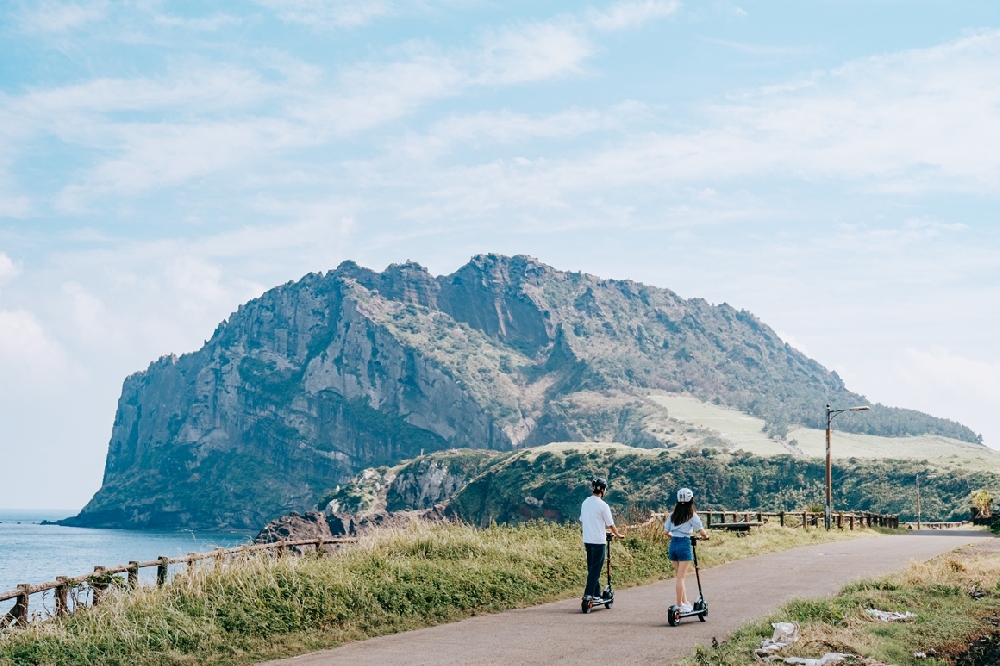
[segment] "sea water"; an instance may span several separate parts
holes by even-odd
[[[0,591],[14,590],[20,583],[38,584],[55,580],[57,575],[76,576],[93,572],[95,565],[110,567],[126,564],[131,560],[148,561],[164,556],[175,558],[191,552],[208,552],[217,547],[233,547],[249,542],[253,535],[239,531],[191,531],[169,532],[78,528],[55,525],[43,525],[41,521],[54,521],[75,515],[75,511],[11,510],[0,509]],[[140,583],[155,582],[155,567],[141,570]],[[7,611],[12,602],[0,602],[0,616]],[[184,565],[172,565],[173,573]]]

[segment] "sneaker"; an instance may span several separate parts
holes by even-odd
[[[680,606],[682,614],[683,613],[687,613],[693,611],[693,605],[690,603],[682,603]]]

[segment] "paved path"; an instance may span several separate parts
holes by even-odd
[[[358,666],[391,664],[395,666],[484,664],[579,665],[585,658],[584,645],[591,655],[620,664],[668,664],[690,653],[696,645],[709,645],[714,636],[719,640],[751,617],[767,613],[792,598],[832,595],[853,578],[886,574],[903,568],[910,559],[926,560],[966,544],[993,537],[989,533],[970,531],[924,531],[918,534],[867,538],[798,548],[734,562],[702,571],[702,581],[711,614],[705,624],[692,617],[673,629],[666,624],[666,609],[674,600],[674,580],[618,591],[612,610],[596,609],[589,615],[581,614],[577,598],[373,639],[270,663],[270,666],[323,666],[339,664]],[[695,589],[693,574],[688,580],[689,597]]]

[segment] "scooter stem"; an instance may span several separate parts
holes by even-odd
[[[614,538],[612,534],[608,533],[606,536],[607,546],[607,556],[606,560],[607,578],[607,583],[610,587],[611,583],[611,550],[610,546],[613,539]]]
[[[698,564],[697,555],[696,540],[693,536],[691,539],[692,543],[692,550],[694,563],[696,574],[696,578],[698,586],[699,594],[699,598],[703,599],[703,595],[702,590],[700,579],[700,569]]]

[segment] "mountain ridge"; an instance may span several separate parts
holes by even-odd
[[[817,426],[825,402],[869,404],[863,397],[848,391],[838,376],[785,343],[753,314],[627,280],[606,280],[588,274],[559,271],[527,256],[478,255],[452,274],[435,277],[417,263],[391,264],[381,274],[349,261],[326,273],[313,273],[270,290],[238,308],[201,349],[182,356],[165,356],[125,380],[113,427],[102,487],[82,512],[66,524],[123,527],[258,527],[282,512],[312,508],[322,494],[366,468],[415,457],[423,451],[465,448],[505,451],[559,441],[622,441],[639,447],[676,447],[676,428],[642,395],[649,390],[682,391],[763,417],[771,434],[782,438],[791,424]],[[977,436],[965,426],[917,412],[875,405],[868,418],[837,421],[841,429],[897,434],[935,433],[972,442]]]

